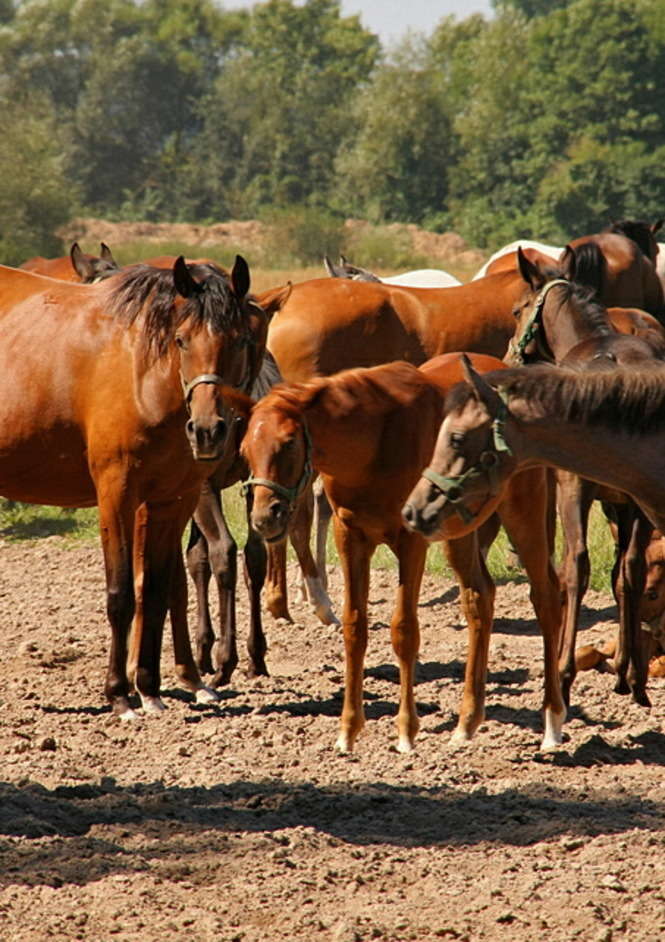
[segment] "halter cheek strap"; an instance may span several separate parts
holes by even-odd
[[[558,278],[546,283],[537,297],[530,317],[521,335],[517,340],[514,336],[510,341],[508,347],[508,354],[513,362],[523,365],[525,361],[525,349],[534,340],[539,344],[541,339],[540,332],[542,327],[541,318],[546,298],[551,288],[557,285],[568,285],[569,283],[566,279]],[[552,360],[552,356],[548,354],[541,348],[540,352],[544,359]]]
[[[264,486],[288,501],[290,511],[292,510],[297,499],[306,487],[313,475],[314,471],[311,460],[312,444],[307,426],[303,423],[303,434],[305,445],[305,458],[303,470],[296,484],[292,487],[280,484],[279,482],[264,478],[251,476],[242,484],[241,491],[242,495],[246,497],[254,486]]]
[[[482,452],[477,463],[471,466],[462,474],[454,476],[444,476],[426,467],[421,476],[434,484],[454,507],[455,511],[465,524],[471,523],[477,516],[464,503],[464,485],[474,479],[484,477],[488,480],[490,496],[498,493],[500,484],[498,472],[500,454],[511,455],[512,451],[505,437],[505,423],[508,413],[507,405],[502,395],[497,415],[492,423],[493,449],[487,449]]]

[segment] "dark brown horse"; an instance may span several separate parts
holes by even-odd
[[[434,499],[427,480],[420,481],[408,500],[413,511],[428,518],[435,512],[439,526],[445,528],[445,519],[470,506],[487,514],[495,505],[498,493],[514,471],[542,463],[569,471],[630,495],[650,522],[662,531],[665,521],[665,373],[661,370],[620,370],[574,372],[540,365],[494,373],[485,378],[468,366],[469,382],[453,391],[448,413],[442,425],[429,470],[447,479],[448,496],[440,492]],[[627,676],[635,700],[641,703],[648,702],[644,688],[647,674],[648,652],[638,636],[616,658],[619,678]],[[500,428],[501,448],[497,447],[496,427]],[[486,469],[491,468],[491,485]]]
[[[518,264],[528,288],[517,311],[517,328],[505,360],[513,365],[535,362],[551,362],[576,368],[595,369],[611,366],[663,367],[665,332],[658,324],[660,336],[654,328],[645,332],[646,340],[634,334],[620,334],[613,324],[634,323],[634,318],[611,315],[593,292],[558,276],[559,270],[534,264],[519,250]],[[613,586],[619,609],[621,648],[626,648],[639,634],[639,604],[646,576],[645,553],[653,527],[630,498],[565,471],[558,471],[559,507],[565,540],[565,550],[562,574],[567,600],[562,638],[561,661],[563,691],[567,704],[575,674],[575,647],[580,607],[589,582],[589,558],[587,548],[588,516],[594,499],[602,500],[605,511],[618,523],[617,550],[613,574]],[[568,246],[563,255],[563,268],[574,278],[576,268],[576,250]],[[619,690],[627,693],[625,678],[619,678]]]
[[[346,664],[345,692],[338,748],[350,752],[364,723],[362,699],[363,665],[368,633],[367,610],[370,559],[377,545],[387,543],[399,560],[399,590],[391,627],[392,644],[400,667],[400,702],[397,720],[400,752],[411,750],[418,727],[413,691],[414,672],[419,642],[417,603],[426,552],[426,540],[405,526],[399,510],[430,456],[442,416],[444,393],[462,376],[458,354],[447,354],[418,369],[403,362],[345,372],[303,384],[279,386],[253,408],[242,449],[252,473],[249,483],[254,490],[253,525],[266,539],[279,540],[286,533],[293,491],[303,486],[312,466],[320,472],[334,512],[335,536],[346,584],[343,623]],[[532,599],[543,632],[545,649],[545,748],[560,742],[564,709],[558,680],[557,654],[561,609],[558,580],[550,562],[546,514],[547,491],[544,472],[538,469],[526,478],[516,478],[498,509],[532,579]],[[459,720],[454,739],[469,740],[484,718],[484,691],[495,588],[484,563],[484,551],[497,533],[498,522],[493,519],[482,537],[472,531],[446,545],[447,554],[460,582],[462,604],[469,628],[469,653]],[[479,369],[501,366],[495,358],[472,356]]]
[[[182,532],[197,503],[201,485],[223,453],[228,431],[220,385],[242,387],[253,357],[247,294],[250,278],[245,261],[238,257],[230,279],[213,266],[187,266],[180,257],[170,271],[136,265],[97,285],[74,285],[10,268],[0,268],[0,314],[3,334],[0,409],[0,493],[10,499],[63,506],[98,506],[107,580],[107,609],[113,635],[105,691],[116,713],[131,717],[128,696],[134,682],[146,710],[160,710],[160,646],[165,613],[170,602],[178,678],[202,698],[216,698],[202,683],[191,653],[186,627],[186,583],[180,543]],[[133,621],[128,667],[128,632]]]
[[[119,268],[108,246],[103,241],[100,245],[100,255],[96,256],[83,252],[77,242],[73,242],[69,255],[60,258],[48,259],[41,257],[36,257],[28,260],[19,267],[23,270],[43,275],[61,280],[89,284],[94,283],[118,272]]]

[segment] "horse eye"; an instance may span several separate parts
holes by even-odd
[[[186,347],[185,341],[183,337],[179,335],[176,335],[175,339],[175,343],[178,348],[182,350]]]

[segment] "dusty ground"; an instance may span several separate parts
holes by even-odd
[[[0,708],[0,938],[16,940],[293,940],[499,939],[508,940],[656,940],[665,937],[665,735],[665,686],[651,682],[653,708],[646,712],[612,693],[610,677],[594,674],[578,678],[566,744],[556,756],[540,757],[541,643],[523,584],[500,587],[488,685],[488,719],[472,745],[454,751],[448,744],[458,704],[466,641],[453,586],[429,577],[422,595],[423,641],[417,693],[422,725],[416,752],[406,757],[394,751],[396,676],[387,628],[394,574],[374,573],[365,695],[368,721],[356,755],[341,758],[332,750],[340,707],[342,670],[340,630],[318,626],[302,605],[292,606],[298,625],[268,624],[271,678],[249,682],[239,670],[219,707],[197,707],[173,686],[169,642],[164,653],[166,715],[123,726],[104,707],[101,690],[108,643],[99,549],[93,544],[69,546],[57,538],[1,547],[0,618],[3,648]],[[583,639],[608,637],[615,614],[607,596],[589,594]],[[334,572],[332,596],[341,604],[341,582]]]

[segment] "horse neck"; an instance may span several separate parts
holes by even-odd
[[[556,363],[560,363],[572,349],[582,342],[604,336],[612,330],[608,319],[607,328],[597,323],[590,323],[581,309],[576,303],[566,303],[559,305],[552,304],[546,307],[543,317],[543,324],[548,344]]]
[[[640,502],[653,508],[665,508],[665,453],[662,448],[662,432],[642,435],[632,435],[628,429],[580,421],[563,421],[558,412],[524,399],[511,399],[509,403],[510,416],[506,426],[507,440],[519,467],[546,464],[563,469],[633,495]],[[665,524],[665,512],[656,525]],[[657,509],[649,516],[660,515]]]

